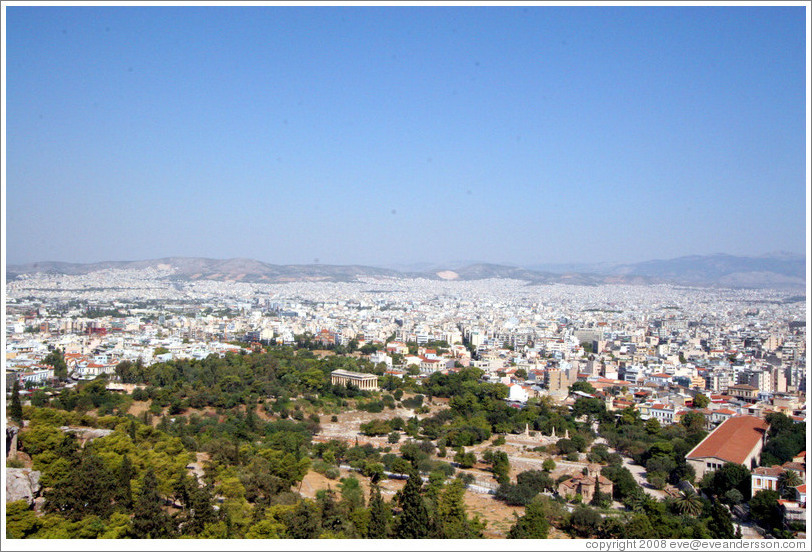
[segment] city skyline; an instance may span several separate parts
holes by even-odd
[[[172,257],[251,258],[277,264],[402,265],[472,259],[505,264],[633,262],[719,253],[755,256],[781,250],[803,255],[807,236],[807,9],[800,5],[777,7],[729,6],[597,7],[390,7],[39,7],[5,6],[6,66],[5,236],[7,265],[43,261],[88,262]]]

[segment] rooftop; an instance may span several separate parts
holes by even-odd
[[[686,459],[695,459],[711,457],[734,463],[743,464],[748,456],[763,437],[769,426],[764,420],[753,416],[740,416],[730,418],[722,423],[692,450],[686,455]]]

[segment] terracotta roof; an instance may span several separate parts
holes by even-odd
[[[802,472],[805,471],[805,465],[801,463],[793,462],[787,462],[782,465],[783,468]]]
[[[779,466],[773,466],[769,467],[759,467],[755,468],[752,472],[753,475],[757,475],[777,477],[784,473],[786,470]]]
[[[686,455],[686,458],[696,459],[710,457],[718,458],[725,461],[742,464],[763,437],[769,426],[764,420],[751,416],[739,416],[730,418],[720,425]]]
[[[800,493],[805,494],[806,492],[806,484],[804,484],[797,487],[796,487],[799,492]]]

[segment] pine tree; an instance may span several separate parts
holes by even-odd
[[[515,524],[508,532],[508,538],[515,539],[546,539],[548,535],[550,526],[549,515],[544,501],[538,497],[527,505],[524,516],[518,517]]]
[[[167,538],[170,533],[170,519],[161,507],[162,500],[157,490],[158,483],[152,467],[149,467],[143,477],[140,495],[134,506],[133,513],[133,534],[135,538]]]
[[[399,502],[402,512],[399,517],[395,532],[395,537],[413,539],[430,538],[431,532],[431,523],[427,509],[420,492],[423,483],[416,469],[410,475],[400,495]]]
[[[290,514],[285,518],[285,524],[287,528],[287,532],[290,538],[301,539],[310,539],[317,538],[321,531],[320,520],[320,516],[317,507],[310,500],[301,500]]]
[[[371,492],[369,507],[370,509],[369,538],[380,539],[384,539],[389,538],[389,529],[391,517],[391,510],[384,501],[381,494],[380,488],[377,484],[373,484]]]
[[[19,393],[20,389],[19,384],[19,380],[15,378],[12,390],[11,405],[9,413],[11,420],[15,421],[18,425],[22,426],[23,420],[23,413]]]
[[[131,485],[131,480],[134,474],[134,471],[128,456],[124,455],[116,473],[117,485],[115,498],[117,503],[125,509],[129,510],[133,504]]]
[[[107,469],[102,458],[86,450],[79,461],[69,445],[65,447],[69,454],[62,457],[69,459],[72,465],[70,473],[54,485],[45,494],[47,511],[57,512],[73,521],[78,521],[89,516],[96,515],[102,518],[108,517],[113,512],[113,501],[116,487],[113,474]]]
[[[481,538],[484,525],[477,517],[472,520],[468,519],[464,502],[465,485],[461,480],[456,479],[444,487],[438,501],[435,521],[438,538],[450,539]]]

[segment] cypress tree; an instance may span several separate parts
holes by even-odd
[[[126,510],[132,508],[133,503],[131,485],[131,480],[134,474],[134,471],[128,456],[124,455],[117,471],[116,476],[117,481],[116,496],[116,502]]]
[[[162,500],[157,490],[158,483],[152,467],[150,467],[143,476],[140,495],[134,506],[133,513],[133,534],[135,538],[165,538],[169,536],[170,530],[170,519],[161,507]]]
[[[391,509],[386,506],[381,494],[380,488],[377,484],[373,484],[369,505],[370,509],[369,538],[380,539],[384,539],[389,538],[389,528],[391,516]]]
[[[400,496],[399,502],[402,512],[399,517],[395,533],[396,538],[412,539],[431,538],[431,526],[428,511],[421,495],[422,481],[418,472],[413,469]]]
[[[189,507],[193,512],[189,528],[193,533],[199,533],[209,524],[217,521],[217,516],[212,504],[213,499],[210,487],[205,485],[201,486],[195,474],[190,480],[189,503]]]
[[[15,378],[12,390],[11,405],[9,413],[10,418],[22,427],[23,419],[23,414],[22,407],[19,395],[20,388],[19,387],[19,380]]]
[[[707,526],[713,538],[718,539],[732,539],[735,537],[731,514],[723,504],[717,501],[714,501],[711,514],[711,518],[708,522]]]
[[[317,501],[320,507],[321,513],[321,525],[324,530],[331,531],[337,533],[343,529],[343,516],[334,498],[335,493],[328,486],[328,490],[317,492]]]

